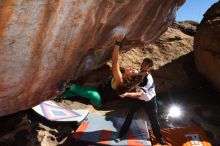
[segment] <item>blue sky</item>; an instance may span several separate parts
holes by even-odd
[[[193,20],[199,22],[202,20],[203,16],[203,15],[211,5],[218,1],[219,0],[186,0],[186,1],[182,7],[180,7],[180,8],[177,12],[176,16],[176,20],[178,21]]]

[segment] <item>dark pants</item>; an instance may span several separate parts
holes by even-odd
[[[162,138],[160,131],[160,127],[157,116],[157,108],[156,97],[154,97],[154,98],[147,102],[146,102],[142,100],[136,99],[132,99],[133,101],[132,107],[131,107],[124,123],[121,129],[120,130],[119,134],[119,138],[121,138],[125,136],[125,135],[128,131],[132,121],[133,117],[138,110],[138,109],[142,107],[147,113],[149,117],[150,123],[151,121],[152,130],[154,134],[158,141]]]

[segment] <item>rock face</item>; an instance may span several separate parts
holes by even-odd
[[[220,92],[220,2],[217,2],[206,12],[203,19],[200,24],[197,28],[197,32],[195,36],[194,42],[195,56],[195,61],[198,71],[202,74],[213,83],[213,84]]]
[[[152,1],[138,0],[92,0],[88,1],[68,0],[64,1],[50,0],[33,1],[19,0],[10,0],[12,1],[3,0],[0,4],[0,79],[0,116],[12,113],[21,110],[29,108],[45,100],[55,96],[57,85],[61,80],[68,79],[75,79],[88,72],[99,67],[106,62],[110,58],[114,42],[112,38],[112,30],[119,26],[123,26],[128,30],[126,48],[128,49],[142,41],[149,43],[160,35],[169,25],[174,19],[177,8],[184,3],[184,0],[156,0]]]

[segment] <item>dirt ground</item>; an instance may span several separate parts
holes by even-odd
[[[158,104],[159,108],[158,113],[158,117],[162,128],[187,127],[199,127],[203,129],[206,133],[207,137],[213,145],[218,146],[220,143],[219,136],[220,138],[220,107],[216,99],[220,98],[218,94],[209,89],[204,90],[203,86],[201,89],[190,91],[183,91],[169,92],[158,94]],[[61,145],[70,146],[75,145],[73,139],[72,141],[71,135],[76,129],[78,125],[75,123],[55,123],[49,122],[36,114],[31,109],[22,111],[12,115],[9,115],[0,119],[0,125],[1,129],[0,136],[0,146],[57,146]],[[90,113],[101,115],[110,116],[114,116],[125,117],[128,111],[129,107],[132,103],[126,100],[118,100],[108,103],[103,110],[97,110],[92,107],[87,100],[78,99],[74,97],[59,101],[57,104],[67,108],[82,109],[89,109]],[[166,119],[167,111],[169,106],[174,103],[179,105],[182,109],[184,113],[182,117],[178,119]],[[150,123],[148,117],[141,108],[135,117],[135,119],[142,119],[147,120],[150,129]]]

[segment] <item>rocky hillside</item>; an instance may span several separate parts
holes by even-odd
[[[122,66],[132,66],[139,69],[140,64],[145,57],[149,57],[149,58],[153,59],[155,65],[154,68],[153,74],[155,77],[158,92],[174,88],[180,88],[188,85],[191,81],[188,70],[193,66],[193,62],[192,58],[188,57],[193,53],[193,37],[182,30],[186,30],[192,32],[196,30],[195,26],[188,22],[182,23],[175,23],[170,27],[167,30],[161,37],[152,44],[145,46],[142,48],[135,48],[122,55],[121,62]],[[188,64],[188,67],[185,66]]]

